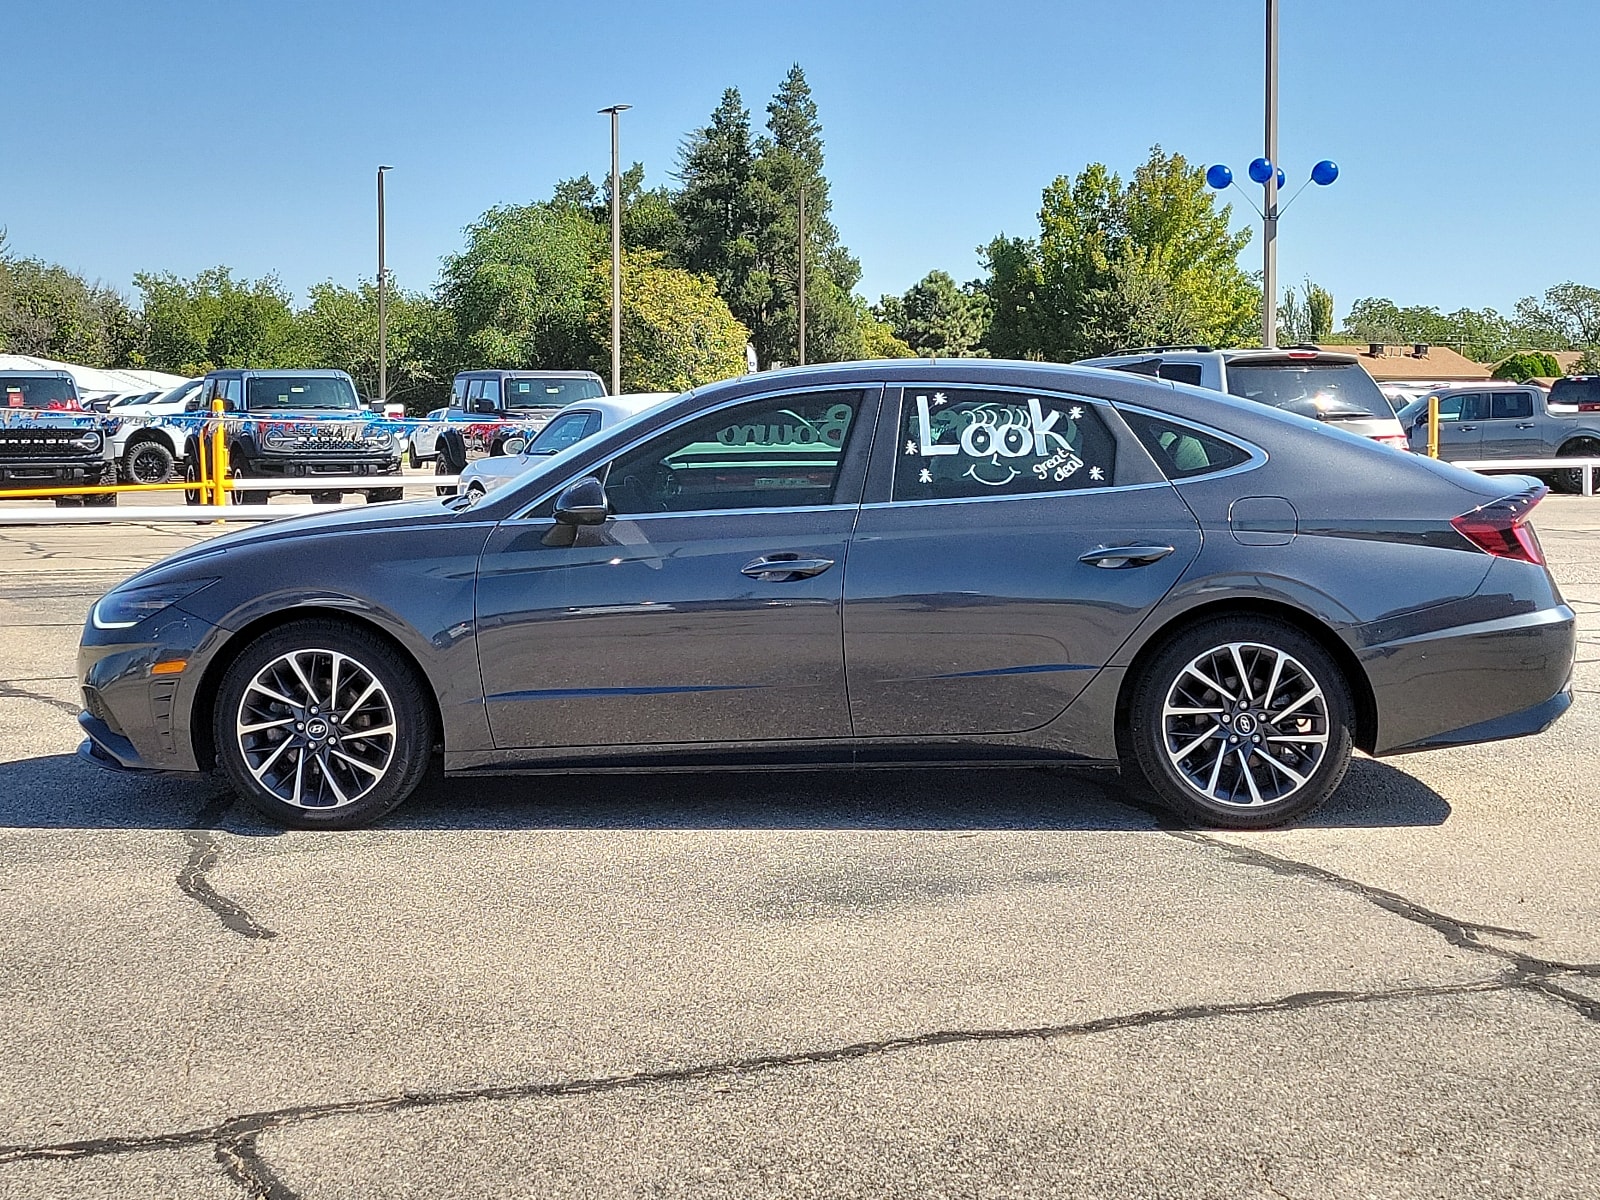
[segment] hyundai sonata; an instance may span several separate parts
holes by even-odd
[[[553,455],[487,497],[421,501],[305,517],[220,537],[146,569],[94,605],[81,641],[86,756],[114,769],[221,773],[239,794],[281,823],[331,828],[372,821],[408,798],[438,755],[447,774],[780,766],[1065,763],[1124,767],[1185,819],[1249,829],[1305,815],[1339,786],[1353,747],[1378,756],[1539,733],[1568,707],[1576,630],[1527,520],[1544,489],[1526,478],[1486,478],[1220,393],[1103,370],[1023,363],[907,361],[808,368],[748,376],[688,393]]]

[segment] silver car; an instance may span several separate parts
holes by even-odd
[[[667,392],[652,392],[590,399],[577,402],[561,410],[521,453],[480,459],[468,464],[460,473],[458,491],[474,498],[478,498],[516,478],[532,465],[630,417],[654,407],[678,394]]]

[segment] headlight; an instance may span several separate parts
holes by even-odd
[[[95,628],[104,630],[130,628],[170,607],[185,598],[218,581],[214,578],[161,583],[115,590],[96,603],[91,613],[91,622]]]
[[[83,433],[71,442],[72,447],[82,450],[92,452],[100,449],[103,443],[103,436],[97,431],[92,430]]]

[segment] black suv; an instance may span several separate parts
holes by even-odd
[[[0,370],[0,485],[8,489],[61,487],[73,485],[112,486],[117,482],[111,443],[111,422],[83,409],[74,379],[64,371]],[[77,505],[115,507],[118,497],[113,493],[54,497],[57,507]]]
[[[285,485],[272,491],[307,493],[317,502],[338,502],[344,488],[318,488],[317,478],[357,476],[387,477],[400,475],[400,439],[392,432],[367,429],[372,414],[361,404],[349,374],[333,370],[228,370],[209,373],[203,381],[198,405],[202,413],[209,412],[217,399],[223,402],[230,476],[281,479]],[[189,435],[184,452],[188,481],[199,482],[210,465],[207,436],[199,426]],[[403,487],[393,485],[361,489],[368,502],[403,499]],[[235,493],[238,503],[265,503],[272,492],[244,488]],[[199,489],[185,493],[191,503],[200,503]]]

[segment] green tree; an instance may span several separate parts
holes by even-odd
[[[68,269],[33,258],[18,259],[6,256],[0,243],[0,351],[31,355],[95,367],[134,366],[138,339],[135,317],[127,301],[113,289],[87,280]]]
[[[1343,337],[1349,341],[1392,344],[1421,343],[1449,346],[1479,362],[1496,362],[1521,346],[1545,344],[1554,336],[1564,348],[1563,336],[1525,317],[1524,308],[1534,302],[1526,299],[1518,305],[1518,319],[1508,319],[1489,307],[1481,310],[1461,309],[1446,314],[1435,306],[1419,305],[1400,307],[1387,298],[1364,298],[1356,301],[1346,318]]]
[[[1534,378],[1554,378],[1562,375],[1562,370],[1556,358],[1548,352],[1524,352],[1511,355],[1497,365],[1491,375],[1492,379],[1521,382]]]
[[[885,321],[874,318],[869,314],[860,324],[862,343],[862,358],[871,360],[915,357],[915,351],[905,342],[895,335],[893,328]]]
[[[1199,168],[1157,146],[1127,184],[1101,164],[1091,164],[1074,178],[1059,177],[1044,190],[1038,239],[999,237],[980,250],[989,272],[983,288],[994,309],[985,346],[995,356],[1070,360],[1144,342],[1152,331],[1226,346],[1248,337],[1259,305],[1259,290],[1237,261],[1251,233],[1230,231],[1231,207],[1218,208]]]
[[[1287,288],[1278,312],[1278,330],[1280,343],[1322,344],[1328,342],[1333,335],[1334,300],[1330,292],[1306,278],[1301,295],[1297,296],[1294,288]]]
[[[329,281],[311,286],[307,304],[297,315],[303,366],[342,369],[351,375],[364,395],[378,395],[378,338],[376,282],[363,280],[355,290]],[[390,285],[386,298],[389,398],[405,403],[410,412],[424,412],[445,395],[453,370],[448,312],[434,299]]]
[[[743,373],[748,332],[734,317],[710,278],[670,267],[661,252],[629,252],[623,257],[622,376],[626,391],[680,391]],[[609,262],[595,266],[590,292],[593,301],[588,321],[595,342],[609,347],[611,313]],[[609,350],[603,356],[609,363]]]
[[[749,115],[736,89],[727,89],[706,127],[692,132],[680,147],[678,173],[681,186],[673,201],[680,225],[679,259],[688,270],[710,276],[736,316],[753,312],[765,298],[765,288],[751,284],[757,256],[757,191],[754,179],[755,153]]]
[[[594,265],[609,255],[608,233],[587,213],[573,205],[558,203],[494,207],[466,229],[466,248],[445,260],[438,294],[455,329],[457,367],[579,368],[594,360],[600,349],[589,320]]]
[[[1547,289],[1541,300],[1530,297],[1521,300],[1516,307],[1516,313],[1524,328],[1525,333],[1534,335],[1522,344],[1544,344],[1557,349],[1580,349],[1600,346],[1600,289],[1569,281]]]
[[[135,282],[141,295],[142,359],[150,366],[192,375],[219,368],[258,367],[288,367],[304,365],[298,329],[287,292],[272,274],[255,281],[234,279],[229,268],[218,266],[187,280],[170,273],[136,275]]]
[[[988,307],[985,297],[963,291],[945,271],[933,270],[901,296],[884,295],[877,306],[876,315],[891,326],[895,335],[917,354],[938,357],[964,357],[973,353],[986,332]]]

